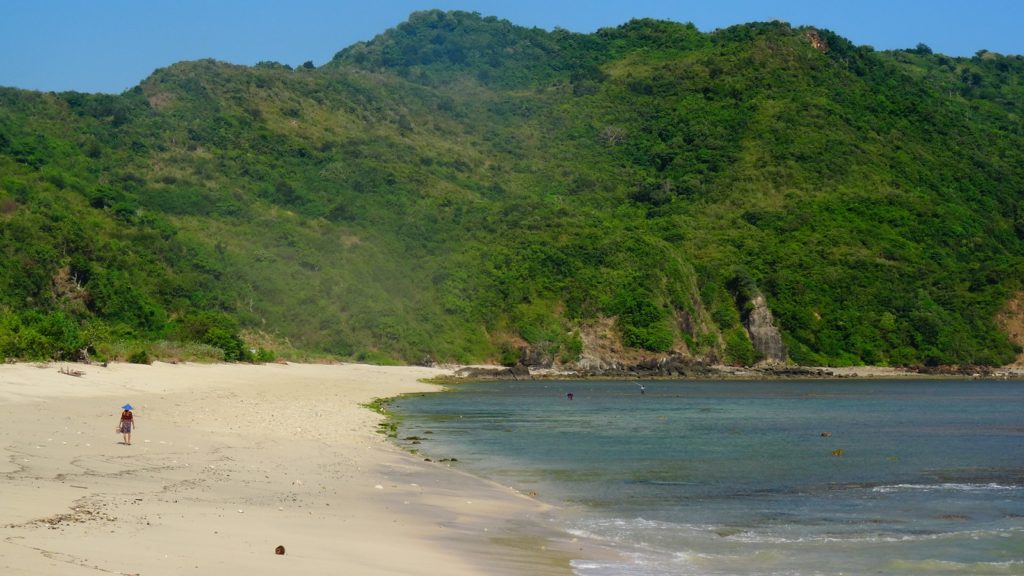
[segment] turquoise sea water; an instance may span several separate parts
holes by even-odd
[[[490,382],[456,386],[451,392],[404,398],[393,406],[404,418],[399,437],[421,436],[420,453],[435,459],[455,457],[460,467],[561,506],[556,520],[577,535],[600,540],[622,553],[617,561],[577,561],[580,576],[720,574],[1024,574],[1024,384],[1015,382],[959,381],[847,381],[645,382],[645,395],[636,382]]]

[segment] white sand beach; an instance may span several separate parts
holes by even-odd
[[[437,389],[417,379],[449,373],[445,369],[351,365],[174,365],[157,363],[153,365],[68,366],[85,372],[78,377],[60,373],[61,365],[0,365],[0,573],[9,576],[81,575],[103,573],[132,575],[333,574],[386,575],[569,574],[570,543],[546,524],[544,505],[511,490],[401,451],[375,430],[381,417],[361,405],[375,398]],[[134,404],[137,427],[129,447],[115,431],[122,404]]]

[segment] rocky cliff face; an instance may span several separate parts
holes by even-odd
[[[996,315],[996,322],[1008,336],[1011,342],[1024,350],[1024,291],[1021,291],[1014,294],[1006,303],[1000,312]],[[1018,354],[1014,364],[1018,366],[1024,366],[1024,351]]]
[[[724,344],[719,327],[712,321],[699,297],[694,297],[692,310],[678,311],[675,317],[676,328],[692,342],[705,339],[708,334],[717,336],[717,344],[699,344],[694,348],[689,347],[685,338],[670,350],[658,353],[625,346],[614,317],[598,318],[583,324],[578,330],[582,348],[578,357],[572,361],[561,360],[549,352],[521,343],[517,366],[543,370],[565,371],[579,375],[599,376],[672,376],[700,374],[721,362]],[[751,284],[738,291],[735,296],[743,324],[753,348],[760,359],[758,368],[772,370],[784,369],[788,358],[782,338],[766,299],[757,287]]]
[[[755,349],[762,357],[764,363],[784,363],[786,359],[786,353],[779,329],[774,324],[773,316],[763,295],[758,293],[748,302],[749,312],[745,319],[744,323],[751,341]]]

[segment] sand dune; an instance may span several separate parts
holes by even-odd
[[[380,417],[360,405],[375,398],[435,389],[416,380],[448,372],[442,369],[351,365],[155,365],[76,366],[86,373],[79,378],[60,373],[58,363],[42,367],[26,364],[0,365],[0,572],[5,575],[148,574],[348,574],[371,575],[570,574],[568,553],[557,547],[561,534],[546,531],[546,507],[511,490],[401,452],[374,431]],[[114,431],[123,403],[136,406],[137,429],[128,447]],[[278,545],[286,547],[284,556],[273,553]]]

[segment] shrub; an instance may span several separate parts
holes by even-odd
[[[747,366],[753,365],[758,359],[758,355],[755,350],[744,328],[738,327],[730,330],[725,334],[725,351],[726,361],[731,364]]]
[[[131,354],[128,358],[128,362],[134,364],[143,364],[148,365],[152,363],[152,359],[148,353],[145,349],[139,349]]]
[[[257,363],[268,363],[276,361],[276,355],[273,351],[265,349],[260,346],[255,353],[252,360]]]

